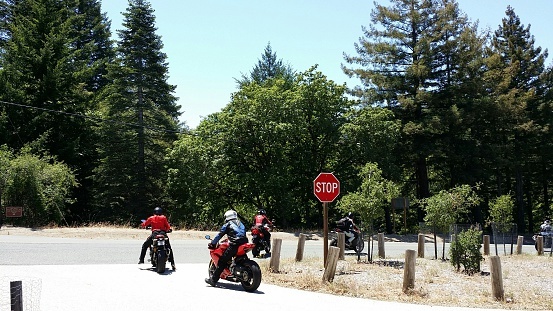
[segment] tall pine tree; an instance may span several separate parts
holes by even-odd
[[[541,170],[537,164],[536,153],[541,143],[537,138],[539,130],[534,121],[539,114],[538,107],[541,94],[540,77],[545,69],[544,63],[548,52],[543,53],[540,47],[534,47],[534,39],[530,32],[530,26],[524,27],[515,13],[513,8],[509,6],[506,11],[506,16],[492,38],[492,46],[490,55],[487,61],[489,82],[493,103],[501,121],[497,123],[489,143],[493,145],[501,144],[498,149],[502,151],[501,161],[496,162],[496,175],[498,195],[506,194],[513,190],[515,195],[516,209],[516,219],[519,232],[524,232],[527,224],[533,227],[533,222],[531,208],[532,202],[531,186],[533,177],[531,173],[533,167]]]
[[[384,106],[392,110],[402,123],[402,143],[397,152],[403,157],[400,159],[415,194],[418,199],[429,197],[431,193],[431,184],[441,183],[450,184],[452,180],[436,180],[443,177],[438,175],[430,176],[428,172],[438,170],[447,172],[448,168],[441,163],[440,156],[443,151],[454,145],[464,133],[463,128],[456,128],[460,118],[457,103],[452,96],[467,83],[468,77],[475,74],[470,71],[469,63],[479,56],[477,45],[481,43],[467,19],[459,10],[455,1],[441,0],[391,0],[390,6],[376,5],[371,15],[371,26],[363,28],[364,35],[355,46],[358,56],[345,55],[345,60],[348,64],[361,66],[357,68],[342,66],[346,75],[358,77],[364,85],[353,88],[352,93],[360,97],[364,104],[370,106]],[[419,209],[419,221],[422,221],[422,210]],[[452,171],[448,176],[455,175]]]
[[[95,172],[95,185],[96,201],[100,214],[114,221],[125,221],[141,219],[155,205],[164,205],[166,173],[164,167],[165,150],[175,141],[178,127],[179,107],[173,94],[175,87],[167,83],[168,75],[168,66],[165,55],[162,51],[163,45],[160,36],[156,34],[154,11],[149,3],[143,0],[130,0],[124,16],[123,29],[118,31],[119,37],[116,60],[108,69],[108,78],[113,81],[106,89],[101,111],[105,118],[99,129],[100,140],[98,147],[101,161]]]
[[[242,87],[252,82],[260,84],[274,78],[281,78],[289,85],[293,82],[295,73],[290,65],[285,65],[282,60],[277,58],[276,52],[273,52],[270,43],[268,43],[261,57],[248,75],[243,74],[241,79],[235,79],[239,87]]]

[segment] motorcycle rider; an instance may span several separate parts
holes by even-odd
[[[153,241],[154,236],[154,232],[160,230],[168,233],[172,231],[169,223],[165,215],[163,215],[163,211],[161,207],[156,207],[154,210],[154,215],[150,216],[146,221],[142,222],[141,227],[145,228],[150,225],[152,233],[148,237],[143,244],[138,264],[143,264],[146,251],[149,248]],[[173,271],[176,271],[176,268],[174,260],[173,252],[170,244],[169,239],[166,240],[167,246],[171,251],[168,259],[171,264]]]
[[[257,226],[261,231],[262,229],[264,240],[266,241],[267,245],[267,249],[265,250],[267,254],[267,256],[270,256],[271,242],[271,234],[269,229],[273,227],[273,223],[268,219],[266,215],[266,211],[263,209],[259,209],[257,214],[254,218],[254,226]]]
[[[354,222],[354,215],[351,211],[344,217],[336,222],[338,228],[344,232],[347,238],[347,241],[346,241],[348,245],[354,240],[357,235],[357,231],[359,231],[359,228],[357,226]]]
[[[544,232],[548,232],[552,230],[551,223],[550,219],[546,219],[542,225],[541,223],[540,230],[540,231]]]
[[[242,222],[238,219],[236,211],[232,210],[228,210],[224,215],[225,221],[219,232],[208,245],[209,250],[215,248],[220,239],[226,234],[229,241],[229,246],[218,260],[218,264],[211,278],[206,278],[205,282],[214,287],[218,281],[223,270],[226,268],[228,264],[236,254],[240,245],[248,243],[248,239],[246,235],[246,228]]]

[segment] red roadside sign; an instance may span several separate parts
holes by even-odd
[[[19,206],[6,206],[5,209],[5,216],[8,217],[22,217],[23,213],[23,207]]]
[[[314,193],[317,198],[321,202],[333,202],[337,198],[340,193],[340,183],[336,177],[331,173],[321,173],[314,179]]]

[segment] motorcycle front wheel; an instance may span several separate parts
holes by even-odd
[[[208,270],[208,274],[209,278],[212,278],[213,275],[216,268],[216,267],[212,259],[211,259],[209,263]]]
[[[357,238],[353,241],[355,246],[354,249],[358,254],[362,252],[364,249],[365,244],[364,241],[362,234],[359,234]]]
[[[261,274],[261,270],[259,266],[255,261],[251,260],[245,260],[242,264],[244,268],[242,273],[241,282],[242,287],[248,292],[254,292],[259,286],[261,282],[262,275]]]

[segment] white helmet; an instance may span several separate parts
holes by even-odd
[[[224,217],[225,215],[225,221],[227,221],[237,219],[237,215],[236,211],[231,210],[227,210],[229,211],[225,212]]]

